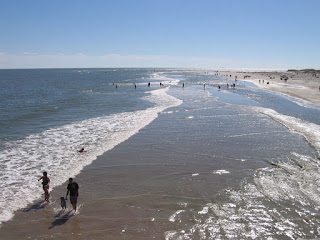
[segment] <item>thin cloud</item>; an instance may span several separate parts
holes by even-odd
[[[38,55],[38,53],[30,52],[25,52],[22,54],[27,55]]]
[[[13,55],[2,53],[0,53],[0,69],[25,68],[89,68],[128,67],[160,67],[181,68],[179,67],[188,68],[202,68],[227,69],[244,68],[259,69],[263,68],[280,69],[290,68],[290,66],[284,66],[273,63],[269,63],[261,62],[258,64],[253,60],[250,61],[242,59],[220,59],[207,57],[185,56],[150,55],[131,55],[109,54],[98,56],[91,56],[80,53],[72,55],[66,55],[62,53],[55,55],[48,55],[26,52],[22,55]]]

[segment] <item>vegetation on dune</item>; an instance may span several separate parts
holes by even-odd
[[[303,69],[299,70],[295,69],[289,69],[288,72],[296,72],[311,73],[320,73],[320,70],[310,69]]]

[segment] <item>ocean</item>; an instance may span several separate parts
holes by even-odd
[[[252,84],[227,78],[213,70],[180,69],[54,69],[0,70],[0,111],[0,191],[2,195],[0,202],[0,236],[9,234],[10,223],[30,224],[35,220],[20,219],[19,214],[31,216],[27,209],[42,198],[42,186],[37,180],[46,170],[51,180],[50,188],[54,197],[70,177],[76,178],[81,190],[86,189],[93,196],[100,196],[99,201],[88,195],[83,197],[79,214],[62,225],[67,229],[72,220],[77,218],[87,225],[87,230],[74,231],[85,239],[105,239],[99,235],[91,236],[98,229],[108,229],[111,239],[135,239],[138,235],[143,238],[176,239],[289,239],[320,237],[319,165],[320,145],[320,107],[286,95],[260,89]],[[107,192],[93,190],[102,178]],[[57,232],[32,236],[44,240],[48,235],[62,238]],[[53,201],[50,206],[54,214],[59,211],[58,202]],[[107,208],[110,213],[108,217],[98,215]],[[93,213],[102,219],[88,221]],[[59,218],[52,216],[52,229]],[[83,147],[87,152],[83,154],[76,152]],[[35,211],[38,219],[42,208]],[[97,222],[105,222],[105,226],[100,226]],[[115,226],[115,222],[122,222]]]

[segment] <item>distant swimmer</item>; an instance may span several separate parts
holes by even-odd
[[[151,84],[151,83],[149,81],[148,86],[149,88]]]
[[[184,83],[182,83],[182,87],[184,87]]]
[[[219,91],[221,88],[220,84],[218,87]]]
[[[78,150],[79,153],[87,152],[84,148],[80,148],[82,149]]]

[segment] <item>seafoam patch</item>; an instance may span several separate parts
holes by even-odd
[[[269,116],[282,124],[292,131],[296,132],[305,137],[305,138],[317,151],[320,156],[320,126],[314,123],[306,121],[303,120],[298,118],[286,115],[281,114],[272,109],[264,108],[258,108],[259,111],[264,114]]]
[[[223,170],[217,170],[212,172],[215,174],[219,174],[220,175],[225,174],[229,174],[230,172],[226,170],[222,169]]]
[[[172,222],[176,222],[178,218],[178,215],[184,212],[186,210],[179,210],[177,211],[173,214],[170,216],[169,221]]]

